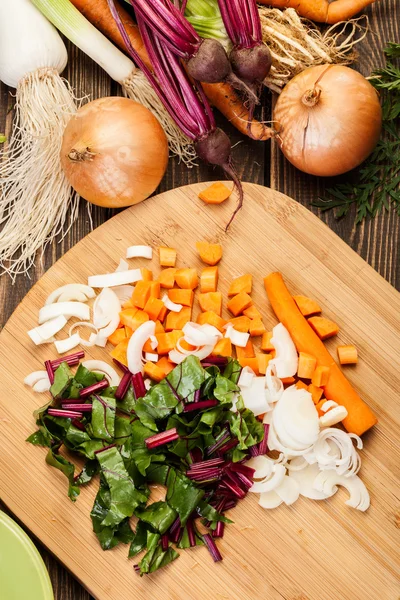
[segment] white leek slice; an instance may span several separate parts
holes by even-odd
[[[289,477],[286,474],[279,486],[274,489],[275,493],[281,498],[286,505],[290,505],[297,501],[300,495],[299,486],[298,482],[294,479]]]
[[[88,285],[89,285],[95,288],[99,288],[112,287],[116,286],[129,284],[134,283],[143,279],[142,274],[140,269],[135,269],[131,270],[125,271],[120,271],[112,273],[103,274],[90,276],[88,278]]]
[[[60,331],[67,324],[67,319],[62,315],[54,318],[47,321],[40,326],[28,331],[28,335],[35,344],[38,345],[44,343],[48,343],[54,335]]]
[[[121,258],[117,267],[115,270],[115,272],[125,272],[129,270],[129,264],[122,258]]]
[[[281,322],[274,327],[272,333],[271,343],[275,348],[275,357],[270,361],[275,367],[277,377],[282,378],[293,376],[297,373],[298,365],[298,357],[295,345],[288,331]]]
[[[285,390],[274,408],[273,417],[273,421],[277,435],[281,439],[282,443],[295,450],[301,450],[305,448],[310,447],[317,441],[319,433],[319,420],[318,413],[313,402],[311,394],[306,390],[293,385]]]
[[[159,357],[158,358],[158,354],[152,353],[145,353],[145,359],[146,361],[157,362]]]
[[[250,335],[249,333],[241,332],[235,329],[232,325],[228,324],[226,328],[225,338],[229,338],[234,345],[240,347],[245,347],[249,339]]]
[[[112,291],[116,294],[121,304],[122,305],[126,303],[127,301],[131,299],[134,290],[134,286],[128,285],[123,285],[119,286],[115,286]]]
[[[132,335],[128,342],[127,353],[128,368],[131,373],[134,374],[142,372],[143,368],[142,359],[143,347],[148,339],[155,334],[155,329],[156,325],[154,321],[147,321],[139,326],[137,330]]]
[[[255,377],[255,374],[253,370],[249,367],[245,367],[243,368],[242,368],[238,382],[238,385],[240,388],[245,387],[249,387]]]
[[[150,246],[142,245],[135,245],[128,247],[126,251],[126,257],[127,259],[132,258],[141,258],[152,259],[153,254],[153,250]]]
[[[321,427],[330,427],[339,423],[345,419],[348,415],[347,409],[343,406],[338,406],[327,411],[327,413],[320,417],[319,422]]]
[[[49,391],[51,386],[50,380],[47,377],[47,381],[46,379],[42,379],[37,382],[32,386],[32,390],[35,392],[39,393],[43,393]]]
[[[321,411],[325,413],[326,412],[331,409],[336,407],[339,406],[337,403],[331,400],[328,400],[324,402],[321,407]]]
[[[331,496],[337,491],[337,487],[333,488],[331,493],[327,494],[322,491],[318,491],[314,486],[315,479],[319,475],[320,471],[318,464],[316,463],[310,465],[301,457],[297,457],[290,461],[288,475],[292,479],[298,483],[300,495],[313,500],[324,500]],[[302,467],[305,462],[305,468]]]
[[[300,450],[296,450],[291,447],[286,446],[279,438],[275,429],[273,420],[275,408],[272,414],[272,420],[269,427],[268,436],[268,448],[271,450],[276,450],[284,454],[285,458],[291,458],[297,456],[307,455],[311,451],[312,447],[307,447]]]
[[[150,344],[152,349],[155,350],[158,346],[158,340],[156,336],[155,335],[151,335],[149,339],[150,339]]]
[[[59,316],[63,316],[67,318],[74,317],[84,321],[90,320],[90,310],[88,305],[80,302],[60,302],[46,305],[39,310],[39,325],[44,323]]]
[[[78,333],[76,333],[69,337],[62,340],[55,341],[55,345],[56,349],[59,354],[62,354],[69,351],[74,348],[80,344],[80,337]]]
[[[241,387],[241,394],[245,407],[252,411],[256,417],[257,416],[266,413],[270,408],[266,398],[265,381],[265,377],[254,377],[250,386],[245,387]]]
[[[103,347],[106,345],[108,338],[118,327],[120,320],[121,303],[114,291],[109,288],[104,288],[96,299],[93,308],[93,321],[95,326],[100,328],[96,340],[96,345]]]
[[[265,456],[259,456],[251,457],[246,463],[246,467],[247,466],[255,470],[253,477],[253,479],[264,479],[269,477],[272,475],[274,464],[275,464],[273,460]]]
[[[361,464],[361,459],[353,444],[353,438],[358,440],[362,448],[362,443],[358,436],[351,435],[337,428],[323,428],[320,433],[318,439],[313,448],[313,452],[320,468],[324,470],[335,470],[339,475],[343,475],[350,477],[354,475],[359,471]]]
[[[151,383],[152,383],[150,379],[146,378],[145,380],[144,378],[144,385],[146,390],[149,390],[151,387]]]
[[[94,298],[96,294],[95,293],[92,287],[84,284],[72,283],[60,287],[53,291],[48,297],[45,302],[45,305],[51,304],[58,301],[60,302],[63,301],[73,300],[85,302],[90,298]]]
[[[278,401],[281,397],[284,391],[284,386],[281,380],[276,375],[276,369],[274,365],[270,361],[268,364],[265,377],[266,397],[268,402],[272,404]]]
[[[278,464],[274,463],[271,474],[263,479],[259,481],[255,481],[249,491],[253,493],[262,493],[274,490],[281,484],[285,476],[286,472],[286,468],[282,464]]]
[[[183,328],[184,338],[186,342],[194,346],[215,345],[220,338],[222,338],[222,334],[214,327],[206,324],[202,325],[192,322],[187,322]]]
[[[184,338],[181,338],[177,340],[176,347],[175,349],[182,354],[187,356],[193,353],[193,351],[196,352],[200,349],[198,346],[192,346],[194,347],[190,350],[182,346],[182,341],[184,341]]]
[[[347,505],[361,511],[366,511],[370,504],[370,499],[368,491],[362,481],[356,474],[351,477],[346,477],[331,471],[321,471],[316,478],[314,482],[314,486],[316,490],[329,494],[334,493],[335,486],[343,486],[349,492],[350,496],[348,500],[344,503]]]
[[[277,495],[275,491],[271,491],[269,492],[261,493],[260,496],[259,501],[259,505],[263,508],[268,509],[272,509],[276,508],[282,504],[283,500]]]
[[[182,310],[183,306],[183,305],[175,303],[171,300],[169,298],[167,294],[166,294],[162,296],[162,301],[167,309],[173,312],[177,312],[178,313]]]
[[[95,333],[92,333],[89,338],[89,340],[83,339],[79,333],[80,340],[80,344],[86,347],[94,347],[98,332],[97,326],[96,328],[93,323],[90,322],[78,321],[71,326],[68,333],[70,337],[73,335],[73,331],[78,327],[93,329]]]
[[[87,360],[82,362],[83,366],[92,371],[100,373],[106,375],[109,382],[110,386],[118,386],[120,381],[120,377],[117,373],[113,367],[104,361],[100,360]]]
[[[24,384],[30,386],[28,387],[33,387],[37,382],[44,379],[49,380],[48,375],[46,370],[39,370],[33,372],[26,376],[24,380]]]
[[[188,355],[193,355],[200,359],[198,360],[203,360],[210,355],[214,348],[215,344],[210,345],[206,345],[201,348],[197,350],[190,351],[190,354],[184,354],[176,350],[171,350],[169,353],[169,359],[176,364],[183,362]]]

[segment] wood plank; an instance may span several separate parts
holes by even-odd
[[[233,202],[211,208],[198,201],[197,193],[206,184],[198,184],[166,193],[123,212],[85,238],[48,271],[20,305],[0,335],[0,368],[3,374],[0,405],[4,417],[3,436],[0,442],[0,485],[6,506],[67,566],[98,600],[112,600],[133,594],[140,600],[150,595],[155,600],[170,598],[204,599],[204,580],[216,598],[298,600],[302,597],[311,600],[376,600],[397,600],[399,591],[400,553],[397,524],[400,449],[394,444],[400,433],[400,407],[398,402],[400,346],[400,295],[317,218],[299,204],[282,195],[261,186],[246,184],[247,203],[228,235],[223,232]],[[75,506],[66,499],[65,479],[44,464],[44,450],[23,443],[33,426],[32,409],[43,401],[24,387],[20,376],[38,368],[50,350],[40,346],[33,349],[25,331],[35,324],[37,312],[48,293],[62,283],[78,279],[83,282],[93,271],[93,256],[99,272],[112,270],[131,241],[130,230],[141,242],[156,245],[161,241],[177,247],[179,264],[201,267],[193,241],[200,238],[219,238],[225,250],[220,269],[220,288],[225,298],[231,278],[249,270],[255,277],[253,297],[269,328],[275,321],[263,291],[262,276],[275,269],[283,272],[291,291],[315,297],[328,317],[335,318],[342,328],[338,337],[327,345],[332,351],[338,343],[354,342],[360,350],[360,365],[345,373],[378,415],[380,422],[365,438],[362,477],[371,493],[373,507],[364,515],[345,506],[342,492],[323,504],[302,499],[293,508],[281,507],[272,514],[262,510],[252,494],[233,513],[234,521],[220,545],[225,561],[215,567],[204,548],[182,553],[178,561],[152,578],[136,578],[126,557],[126,547],[103,553],[91,531],[88,515],[96,490],[92,484],[83,490]],[[88,357],[107,358],[107,349],[88,349]],[[260,244],[254,246],[255,223]],[[156,256],[148,265],[158,269]],[[132,260],[132,268],[144,261]],[[11,389],[14,401],[8,402]]]

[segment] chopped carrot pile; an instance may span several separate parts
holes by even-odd
[[[198,285],[198,277],[196,269],[192,268],[184,268],[182,269],[178,269],[175,274],[175,281],[177,285],[181,288],[194,290]]]
[[[201,325],[208,324],[213,326],[223,333],[224,331],[224,326],[226,325],[226,321],[221,317],[212,311],[206,311],[208,312],[203,312],[198,315],[197,319],[197,323]]]
[[[231,194],[231,190],[224,184],[219,182],[215,182],[207,188],[199,193],[198,196],[200,199],[209,204],[220,204],[225,201],[229,198]]]
[[[175,267],[177,257],[177,253],[176,249],[165,247],[159,247],[159,258],[160,266],[167,267]]]
[[[218,281],[218,267],[209,267],[204,269],[201,274],[200,281],[200,290],[202,293],[215,292],[217,291]]]
[[[211,244],[207,242],[197,242],[196,247],[201,259],[204,263],[214,267],[221,259],[222,257],[222,246],[219,244]]]
[[[251,294],[252,288],[252,274],[247,274],[239,277],[233,280],[229,288],[228,296],[234,296],[242,292],[249,294]]]
[[[180,304],[184,306],[191,307],[193,304],[194,297],[194,293],[192,289],[170,289],[168,292],[168,296],[171,301],[177,304]]]
[[[309,316],[321,313],[322,311],[321,307],[319,306],[317,302],[305,296],[297,295],[293,297],[301,313],[305,316]]]
[[[235,316],[239,315],[247,308],[252,304],[252,300],[248,293],[244,292],[240,292],[240,293],[230,299],[227,303],[227,307],[230,312]]]
[[[314,404],[318,404],[323,394],[323,389],[311,383],[307,388],[310,393],[311,393]]]
[[[208,292],[206,293],[200,293],[198,297],[201,310],[204,312],[212,311],[221,316],[222,312],[222,292]]]
[[[318,387],[323,387],[327,385],[329,378],[330,369],[326,366],[320,365],[318,366],[317,366],[313,374],[312,379],[312,384]]]
[[[228,338],[222,338],[222,339],[218,341],[213,350],[212,353],[213,356],[221,356],[228,357],[232,356],[232,344],[230,339]]]
[[[338,346],[337,349],[338,358],[341,365],[350,364],[356,364],[358,361],[358,355],[357,348],[353,345],[345,345],[343,346]]]
[[[242,347],[236,346],[236,354],[238,359],[241,358],[253,358],[255,357],[255,353],[253,344],[251,340],[249,339],[245,347]]]
[[[321,340],[327,339],[335,335],[339,332],[339,328],[336,323],[330,320],[323,317],[315,316],[308,319],[308,322],[312,328],[317,334]]]
[[[233,325],[233,327],[237,330],[245,333],[249,332],[249,330],[251,323],[251,319],[243,315],[242,316],[233,318],[229,320],[229,323]]]
[[[174,287],[175,281],[175,274],[177,270],[176,268],[167,268],[163,270],[162,270],[158,278],[158,283],[159,281],[161,288],[171,289]]]
[[[298,369],[297,374],[299,378],[306,379],[311,379],[314,373],[317,363],[316,358],[304,352],[300,352],[299,355]]]

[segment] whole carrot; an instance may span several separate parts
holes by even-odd
[[[261,4],[267,4],[275,8],[285,9],[286,8],[294,8],[300,16],[319,22],[334,24],[351,18],[367,6],[375,2],[377,0],[336,0],[332,2],[328,0],[257,0]]]
[[[203,84],[203,88],[211,104],[216,108],[242,133],[256,140],[263,141],[272,137],[273,130],[254,119],[249,120],[249,112],[240,98],[229,84],[223,83]],[[74,5],[91,23],[126,53],[126,46],[108,7],[107,0],[70,0]],[[138,28],[128,12],[121,6],[115,3],[132,45],[149,68],[152,68]]]
[[[371,410],[358,395],[336,363],[324,344],[313,330],[301,313],[285,284],[280,273],[272,273],[264,279],[264,285],[272,307],[277,317],[289,331],[298,351],[313,355],[317,360],[317,365],[330,367],[330,373],[328,383],[324,388],[326,398],[333,400],[347,409],[348,415],[342,423],[348,431],[361,435],[377,423],[377,418]]]

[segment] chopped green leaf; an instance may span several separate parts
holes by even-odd
[[[74,478],[74,465],[60,455],[55,453],[52,449],[49,449],[46,458],[46,462],[50,465],[61,471],[67,478],[69,482],[68,493],[69,498],[73,501],[75,501],[80,492],[79,487],[75,485]]]
[[[45,447],[51,447],[52,437],[46,429],[42,427],[27,438],[26,441],[34,445]]]
[[[178,513],[164,501],[157,501],[145,507],[138,507],[135,511],[135,515],[142,521],[149,525],[152,530],[161,534],[165,533],[176,519]]]
[[[236,393],[240,391],[240,387],[230,379],[224,376],[217,375],[216,380],[216,384],[213,392],[215,397],[219,402],[224,403],[232,403],[235,397]]]
[[[135,534],[129,550],[129,558],[136,556],[139,553],[146,548],[147,540],[147,533],[148,529],[143,521],[139,521],[137,525]]]
[[[116,409],[116,403],[115,399],[102,397],[103,396],[93,396],[91,419],[92,434],[94,438],[101,439],[108,441],[112,441],[114,437],[114,429]]]
[[[188,518],[193,512],[204,495],[204,491],[193,484],[191,480],[177,470],[170,468],[167,478],[167,490],[166,499],[169,505],[177,511],[182,525],[183,527],[185,525]]]
[[[57,399],[61,398],[64,392],[68,387],[72,381],[74,377],[72,372],[69,366],[66,362],[62,362],[56,370],[54,374],[54,381],[50,388],[50,391],[53,397],[53,398]]]
[[[86,484],[90,482],[95,475],[99,472],[99,464],[97,460],[92,460],[88,459],[85,463],[83,468],[79,475],[76,477],[75,482],[76,485],[81,486]]]
[[[130,543],[134,538],[134,534],[131,529],[129,524],[129,520],[125,519],[115,526],[105,526],[103,522],[109,512],[111,505],[111,496],[110,491],[105,481],[101,479],[99,490],[96,496],[94,504],[91,512],[91,516],[93,529],[98,539],[103,550],[107,550],[116,546],[119,542],[126,543]]]

